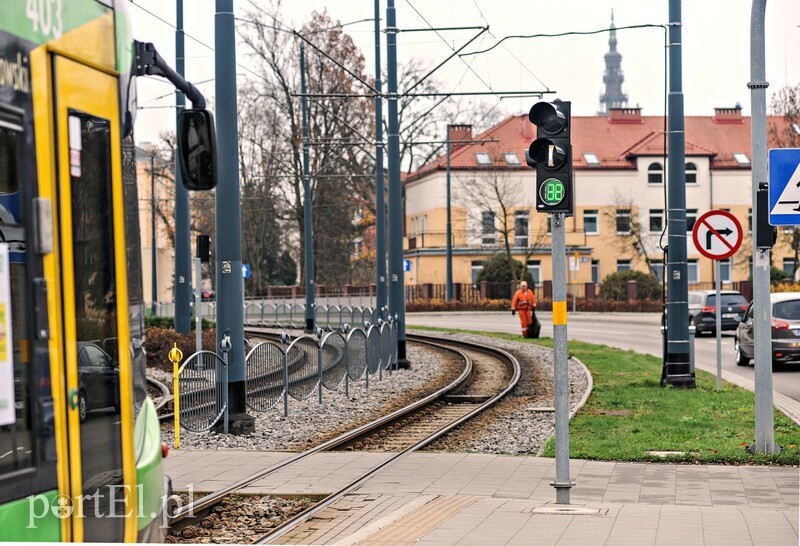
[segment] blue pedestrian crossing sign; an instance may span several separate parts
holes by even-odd
[[[770,207],[769,224],[773,226],[800,226],[800,148],[769,150],[769,203]]]
[[[404,259],[403,262],[403,271],[406,272],[410,272],[411,270],[411,260],[409,259]]]
[[[243,278],[248,279],[251,277],[250,267],[249,264],[243,264],[242,267],[242,272]]]

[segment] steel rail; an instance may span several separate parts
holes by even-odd
[[[333,449],[358,437],[372,430],[380,427],[406,414],[414,411],[441,398],[452,391],[459,389],[472,374],[472,359],[462,351],[450,346],[438,346],[442,349],[451,351],[463,359],[465,363],[464,370],[453,382],[431,394],[406,406],[302,452],[296,454],[265,469],[259,471],[228,486],[196,500],[174,512],[170,517],[170,526],[188,517],[194,517],[194,513],[204,510],[218,503],[220,499],[227,495],[245,487],[259,479],[316,453]],[[255,333],[268,337],[269,333],[247,329],[245,333]],[[427,341],[419,338],[420,343]],[[433,339],[426,342],[433,344]]]
[[[290,532],[307,520],[331,505],[352,491],[358,488],[381,471],[407,455],[425,447],[476,415],[493,406],[510,392],[517,384],[521,375],[521,367],[518,359],[503,349],[481,345],[475,343],[458,340],[446,340],[418,335],[408,335],[409,340],[434,344],[440,347],[446,347],[446,344],[469,347],[469,349],[500,356],[509,363],[513,371],[511,378],[502,391],[483,403],[467,414],[448,424],[421,441],[388,459],[352,482],[319,502],[312,507],[291,518],[254,542],[260,544],[268,543],[281,537]]]
[[[172,395],[167,385],[160,381],[150,377],[146,377],[147,386],[159,392],[158,400],[156,402],[156,397],[152,396],[155,406],[156,411],[159,411],[166,406],[167,403],[172,400]]]

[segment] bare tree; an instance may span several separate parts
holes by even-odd
[[[371,99],[348,96],[369,91],[371,85],[365,72],[364,59],[354,42],[326,12],[315,12],[308,23],[299,31],[306,40],[306,78],[311,96],[308,102],[309,138],[311,142],[311,186],[316,280],[320,283],[342,284],[350,281],[354,243],[362,234],[361,218],[374,218],[374,183],[368,175],[373,172],[372,143],[369,137],[373,123],[373,105]],[[306,241],[304,237],[304,204],[301,123],[299,55],[300,39],[280,23],[280,2],[273,2],[268,9],[249,13],[238,29],[247,50],[258,66],[258,78],[252,80],[251,100],[261,104],[261,109],[274,111],[273,131],[265,137],[271,141],[259,143],[275,159],[273,179],[278,214],[290,221],[291,232],[301,242],[296,256],[302,263]],[[324,94],[334,94],[337,98],[323,98]]]
[[[466,176],[456,176],[459,189],[459,200],[465,205],[468,234],[473,238],[480,238],[484,241],[495,241],[487,246],[495,246],[505,254],[515,282],[520,281],[518,272],[513,265],[514,256],[522,256],[523,267],[534,253],[543,246],[548,237],[545,221],[531,222],[530,214],[533,204],[533,197],[523,190],[520,177],[505,168],[491,166]],[[489,151],[495,165],[503,165],[502,153],[491,147]],[[518,245],[518,243],[524,239],[525,245]],[[517,213],[527,211],[527,215]]]
[[[625,196],[616,190],[611,199],[612,207],[604,210],[602,215],[608,227],[607,233],[611,233],[606,237],[611,239],[612,245],[623,255],[630,255],[632,263],[644,262],[650,274],[656,276],[653,266],[653,261],[657,251],[653,237],[648,235],[651,226],[644,226],[640,220],[633,196]],[[664,220],[662,215],[662,230]]]

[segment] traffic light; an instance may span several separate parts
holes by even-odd
[[[536,168],[536,208],[538,212],[552,213],[557,212],[572,215],[574,209],[572,175],[571,124],[570,102],[557,100],[553,102],[538,102],[530,110],[529,119],[537,128],[537,138],[532,142],[526,155],[526,160],[529,166]]]
[[[756,245],[757,248],[771,248],[775,245],[777,238],[777,228],[769,224],[769,207],[768,184],[763,182],[759,184],[756,196],[757,223],[755,227]]]
[[[197,256],[201,261],[201,263],[208,263],[210,260],[210,237],[207,235],[198,235],[196,249],[197,247]]]

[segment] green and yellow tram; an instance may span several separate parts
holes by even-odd
[[[138,541],[162,539],[162,516],[169,488],[163,472],[160,427],[152,401],[146,397],[143,343],[144,313],[132,131],[136,73],[165,73],[142,66],[141,51],[158,56],[133,41],[124,0],[1,0],[0,5],[0,541]],[[213,123],[204,111],[179,128],[179,142],[190,142],[179,154],[190,172],[213,173]]]

